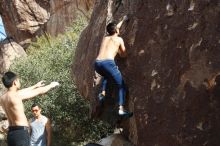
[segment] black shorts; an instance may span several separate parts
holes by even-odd
[[[30,137],[28,131],[28,127],[24,126],[9,126],[9,129],[7,139],[8,146],[30,146]]]

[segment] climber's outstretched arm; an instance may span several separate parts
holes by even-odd
[[[123,22],[128,20],[128,18],[126,14],[121,21],[117,24],[117,28],[120,29],[121,25],[122,27]]]

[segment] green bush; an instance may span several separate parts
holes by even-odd
[[[58,88],[54,89],[46,94],[41,96],[25,102],[26,114],[30,119],[31,113],[30,108],[34,101],[42,104],[43,114],[51,118],[53,125],[54,136],[53,145],[66,145],[64,146],[73,145],[80,145],[79,143],[100,139],[101,136],[106,135],[112,130],[109,125],[100,121],[96,121],[88,118],[89,110],[89,105],[87,101],[83,98],[79,94],[74,83],[71,78],[71,66],[73,58],[74,51],[80,35],[80,31],[84,28],[87,23],[84,18],[79,18],[71,27],[67,29],[68,31],[63,35],[53,38],[50,36],[44,36],[37,39],[37,42],[33,43],[29,48],[27,52],[28,56],[22,59],[20,59],[13,64],[10,69],[15,72],[20,76],[22,86],[25,87],[31,86],[41,80],[45,80],[48,84],[52,81],[57,81],[62,85]]]

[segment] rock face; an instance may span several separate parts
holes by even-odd
[[[13,37],[14,40],[23,46],[26,47],[31,40],[37,36],[46,33],[53,35],[64,32],[66,26],[70,25],[79,13],[83,14],[89,18],[89,11],[93,6],[95,0],[66,0],[62,1],[54,0],[9,0],[11,1],[5,0],[0,0],[0,14],[2,17],[6,31],[6,32],[9,37]]]
[[[50,13],[51,14],[50,19],[47,24],[47,29],[46,31],[50,34],[54,36],[65,31],[65,26],[68,26],[76,19],[77,15],[82,14],[89,19],[90,17],[90,11],[93,7],[94,3],[95,0],[63,0],[65,1],[52,0],[50,3],[51,10]]]
[[[4,41],[0,42],[0,50],[1,48],[0,53],[0,74],[2,74],[7,70],[8,70],[13,61],[17,58],[23,57],[26,56],[26,53],[22,47],[11,39],[5,39]]]
[[[132,1],[124,0],[97,0],[91,19],[89,26],[83,32],[76,51],[73,68],[74,79],[82,95],[90,99],[90,101],[95,101],[97,91],[92,84],[94,75],[93,64],[98,52],[103,35],[104,36],[106,24],[113,18],[117,20],[125,14],[129,14],[130,20],[128,23],[123,25],[121,34],[124,39],[128,54],[127,60],[117,59],[117,63],[123,75],[129,90],[129,97],[127,100],[130,110],[134,112],[134,116],[129,121],[127,126],[129,139],[137,146],[220,146],[220,105],[219,83],[220,61],[220,0],[206,0],[202,1],[196,0],[172,0],[168,1],[142,0],[136,0]],[[218,83],[211,87],[209,85],[213,78]]]

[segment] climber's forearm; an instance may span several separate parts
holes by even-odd
[[[122,25],[124,21],[128,21],[128,16],[126,15],[125,16],[124,15],[122,19],[117,25],[117,27],[119,30]]]
[[[124,19],[122,20],[117,24],[117,28],[120,29],[124,21]]]

